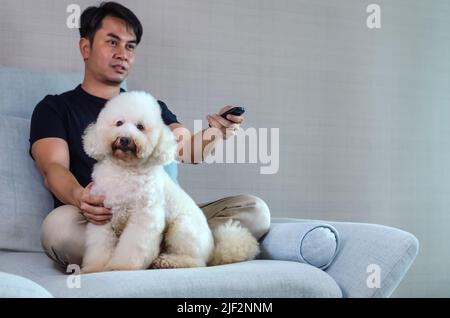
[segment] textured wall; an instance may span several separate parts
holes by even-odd
[[[122,2],[136,12],[144,24],[144,36],[133,74],[129,77],[129,88],[145,89],[166,102],[186,126],[193,128],[193,122],[229,103],[247,106],[246,127],[280,128],[280,166],[277,175],[261,175],[258,164],[218,164],[181,167],[180,182],[197,201],[207,201],[236,193],[251,193],[265,198],[275,216],[285,216],[379,223],[398,227],[414,233],[421,242],[420,255],[394,296],[450,296],[450,255],[448,227],[450,223],[450,51],[450,3],[446,0],[349,1],[309,0],[137,0]],[[66,6],[75,1],[47,0],[33,1],[1,0],[0,21],[0,61],[2,65],[58,70],[83,70],[77,47],[78,33],[66,27]],[[366,26],[366,6],[372,2],[378,3],[382,10],[382,29],[370,31]],[[94,2],[76,1],[83,8]]]

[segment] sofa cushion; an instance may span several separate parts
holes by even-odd
[[[40,100],[49,94],[59,94],[75,88],[83,80],[83,74],[80,72],[55,72],[43,70],[39,70],[23,69],[11,67],[0,66],[0,85],[1,89],[0,94],[0,114],[14,116],[24,118],[30,118],[34,108]]]
[[[0,135],[1,139],[0,146],[0,215],[1,219],[0,226],[0,249],[23,251],[42,251],[40,240],[40,230],[43,219],[53,208],[53,201],[43,184],[42,179],[28,153],[29,120],[17,117],[0,115]]]
[[[171,178],[174,182],[178,184],[177,178],[178,176],[178,163],[175,161],[173,161],[173,162],[163,167],[166,172]]]
[[[83,72],[64,72],[41,70],[24,69],[12,67],[0,66],[0,114],[25,118],[30,118],[34,108],[47,94],[59,94],[73,89],[83,81]],[[127,89],[127,82],[122,82],[122,88]]]
[[[148,297],[183,298],[187,297],[198,298],[212,297],[225,298],[237,297],[242,298],[313,297],[341,297],[341,290],[333,279],[326,273],[312,266],[295,262],[258,260],[227,265],[188,269],[173,269],[107,272],[81,275],[67,275],[60,269],[43,253],[8,253],[0,255],[0,270],[25,277],[34,281],[45,288],[56,297]]]

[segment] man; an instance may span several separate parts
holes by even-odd
[[[80,21],[80,35],[79,48],[85,64],[85,73],[83,83],[71,91],[59,95],[47,96],[36,106],[32,117],[30,137],[30,151],[38,169],[44,179],[45,185],[53,195],[55,208],[46,218],[42,226],[42,244],[48,256],[58,263],[66,266],[70,264],[81,264],[84,248],[84,235],[86,223],[90,222],[98,225],[108,223],[112,216],[111,211],[103,206],[104,197],[90,195],[92,168],[95,162],[84,153],[81,137],[86,127],[97,119],[99,113],[107,101],[121,92],[120,85],[127,77],[134,63],[136,46],[140,43],[143,31],[142,26],[138,19],[130,10],[119,4],[112,2],[106,2],[97,7],[90,7],[83,12]],[[262,199],[250,195],[239,195],[200,205],[211,227],[231,219],[239,220],[258,239],[266,233],[270,224],[269,209]],[[205,147],[210,154],[217,140],[202,142],[202,147],[193,147],[196,137],[179,122],[176,117],[162,101],[157,101],[160,105],[164,122],[175,134],[179,143],[179,155],[183,162],[197,164],[194,159],[206,157]],[[244,117],[228,115],[226,120],[219,115],[231,107],[227,106],[221,109],[218,114],[207,115],[210,129],[218,129],[224,133],[226,139],[231,135],[226,133],[227,128],[238,127],[243,121]]]

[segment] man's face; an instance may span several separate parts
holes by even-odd
[[[96,32],[92,46],[86,45],[89,41],[85,39],[81,39],[81,46],[82,54],[86,64],[87,72],[98,81],[112,85],[120,85],[126,78],[134,62],[136,43],[136,37],[132,29],[127,26],[126,22],[118,18],[107,16],[102,21],[102,27]]]

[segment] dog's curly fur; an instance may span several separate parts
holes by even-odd
[[[97,160],[92,176],[94,183],[91,193],[105,196],[104,206],[112,209],[113,216],[111,222],[100,226],[89,223],[86,230],[86,244],[82,267],[83,273],[113,270],[130,270],[152,268],[170,268],[193,267],[231,263],[253,259],[259,251],[257,242],[250,232],[235,221],[220,225],[211,231],[204,215],[195,202],[165,172],[163,166],[174,160],[177,146],[174,135],[162,121],[160,108],[157,102],[150,94],[142,92],[123,93],[107,102],[96,121],[87,128],[83,137],[84,149],[89,156]]]

